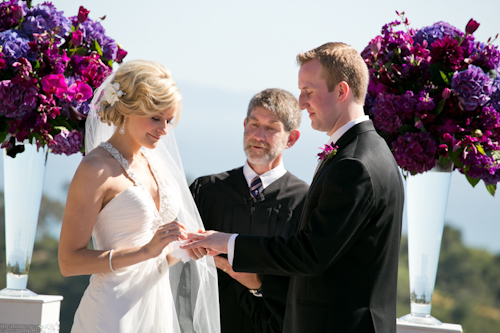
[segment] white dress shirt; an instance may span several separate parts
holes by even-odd
[[[270,185],[275,181],[281,177],[287,172],[283,165],[283,161],[281,160],[278,166],[260,175],[257,174],[250,166],[247,160],[243,168],[243,173],[246,180],[249,188],[251,187],[251,182],[256,176],[260,177],[262,184],[262,189],[260,192]],[[234,253],[234,249],[235,239],[239,234],[233,234],[228,242],[228,260],[232,266]]]

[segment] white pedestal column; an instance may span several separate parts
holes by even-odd
[[[405,322],[403,323],[398,321],[397,326],[397,333],[462,333],[463,331],[461,325],[455,324],[450,324],[444,323],[441,325],[430,325],[409,323]]]
[[[19,333],[48,333],[59,332],[60,305],[63,298],[62,296],[43,295],[39,295],[35,297],[10,297],[0,296],[0,332]]]

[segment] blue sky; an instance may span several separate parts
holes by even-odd
[[[251,1],[162,0],[150,1],[54,0],[53,4],[68,16],[76,15],[81,4],[89,10],[91,19],[106,15],[103,25],[108,34],[124,47],[129,53],[126,59],[148,59],[160,62],[172,71],[174,79],[178,82],[184,100],[182,117],[175,131],[187,176],[192,179],[202,175],[224,171],[242,165],[245,159],[242,149],[242,129],[247,105],[252,95],[263,89],[273,87],[283,88],[298,96],[296,54],[330,41],[343,41],[361,51],[373,37],[380,33],[381,26],[398,18],[394,10],[405,11],[414,28],[430,25],[438,21],[446,21],[462,30],[471,17],[482,24],[474,36],[483,42],[500,32],[500,0],[477,0],[473,2],[460,0],[382,1],[255,0]],[[500,253],[500,190],[496,198],[492,198],[481,183],[473,189],[461,174],[453,173],[446,220],[462,230],[466,242],[470,245],[481,247]],[[284,153],[285,166],[300,178],[310,183],[315,168],[318,149],[327,139],[326,135],[312,130],[307,114],[304,110],[300,138],[295,146]],[[49,196],[64,201],[66,196],[64,185],[70,181],[82,156],[60,156],[50,155],[44,191]]]

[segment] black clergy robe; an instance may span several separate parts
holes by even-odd
[[[264,189],[256,200],[251,198],[246,180],[241,167],[230,171],[214,175],[197,178],[190,187],[206,229],[234,233],[264,236],[280,236],[287,239],[297,230],[304,202],[308,189],[307,184],[288,172]],[[251,294],[246,287],[242,285],[222,271],[218,269],[218,275],[221,328],[221,333],[233,333],[278,332],[282,331],[289,277],[273,275],[261,275],[263,297],[257,297]]]

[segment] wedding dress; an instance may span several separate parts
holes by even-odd
[[[92,275],[89,286],[85,292],[75,316],[72,332],[180,332],[170,287],[168,263],[166,257],[166,247],[162,254],[155,258],[110,272]],[[174,220],[179,212],[179,189],[173,184],[166,182],[157,169],[157,164],[150,153],[144,149],[143,153],[158,184],[160,199],[159,211],[149,192],[141,183],[120,153],[109,142],[103,142],[100,146],[109,152],[122,166],[127,176],[135,184],[113,198],[98,214],[93,231],[94,248],[98,250],[119,249],[142,246],[149,242],[160,225]]]
[[[179,242],[172,242],[173,255],[183,260],[170,268],[166,258],[167,248],[156,258],[110,272],[92,275],[75,316],[72,332],[169,333],[220,333],[218,290],[216,266],[212,257],[206,256],[196,261],[190,260],[186,250],[179,250]],[[159,188],[160,204],[159,210],[149,192],[135,176],[128,163],[112,145],[106,142],[116,130],[116,126],[110,126],[102,122],[97,110],[105,88],[113,82],[115,74],[111,74],[94,93],[86,123],[85,148],[87,154],[98,146],[107,150],[122,166],[126,174],[134,184],[113,198],[99,213],[95,222],[92,235],[95,249],[104,250],[141,246],[149,242],[159,226],[177,219],[192,233],[204,228],[187,183],[174,134],[171,128],[154,149],[142,149]]]

